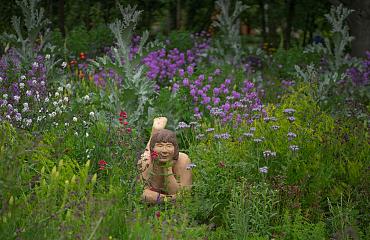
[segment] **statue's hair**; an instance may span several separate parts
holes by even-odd
[[[153,149],[156,143],[164,142],[171,143],[173,144],[174,148],[174,160],[178,160],[179,154],[179,147],[177,141],[175,132],[166,129],[162,129],[157,132],[153,134],[150,143],[150,151],[153,151]]]

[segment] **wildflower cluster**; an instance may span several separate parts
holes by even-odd
[[[209,74],[207,78],[205,74],[193,75],[194,71],[193,67],[189,66],[186,70],[182,69],[179,70],[179,74],[181,79],[179,83],[175,83],[182,87],[188,89],[194,106],[195,117],[200,118],[206,115],[216,119],[221,119],[222,124],[233,123],[237,126],[244,121],[251,122],[255,119],[262,117],[263,110],[261,103],[255,91],[253,91],[254,85],[253,83],[247,80],[244,81],[240,91],[234,89],[235,82],[231,79],[227,78],[220,84],[214,83],[214,78],[221,74],[221,69],[216,69],[213,74]]]
[[[192,38],[194,43],[194,47],[188,50],[184,53],[176,48],[169,50],[165,48],[160,49],[156,51],[151,52],[143,59],[143,63],[149,68],[147,75],[148,79],[157,80],[160,85],[166,85],[172,82],[173,77],[178,73],[181,77],[185,72],[181,69],[190,66],[194,68],[196,64],[201,58],[201,57],[206,55],[207,49],[209,48],[210,40],[209,36],[206,32],[202,32],[192,35]]]
[[[35,121],[39,122],[48,117],[53,118],[67,107],[63,104],[68,102],[68,97],[63,96],[63,88],[59,88],[57,92],[53,93],[48,93],[47,84],[48,61],[50,60],[50,55],[38,55],[30,65],[22,65],[20,56],[15,50],[11,49],[0,58],[0,82],[1,86],[0,91],[0,121],[7,121],[18,127],[25,128],[30,128]],[[53,103],[54,109],[52,110],[47,107],[51,103]]]

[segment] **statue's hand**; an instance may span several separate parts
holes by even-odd
[[[155,118],[153,121],[153,129],[157,130],[164,129],[167,123],[167,118],[165,117],[157,117],[159,118]]]

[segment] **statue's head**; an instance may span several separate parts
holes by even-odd
[[[162,129],[157,132],[153,134],[150,143],[150,151],[156,150],[159,154],[168,155],[173,155],[173,160],[178,160],[179,154],[179,149],[177,141],[175,132],[166,129]]]

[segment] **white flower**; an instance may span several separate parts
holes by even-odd
[[[27,96],[29,96],[33,93],[29,90],[27,90],[26,93]]]
[[[45,57],[46,60],[50,59],[51,55],[50,57],[50,54],[46,54]]]
[[[63,91],[63,87],[58,87],[58,92],[62,92]]]
[[[68,100],[68,97],[64,97],[64,101],[67,102],[68,102],[69,98]]]
[[[64,125],[67,127],[68,125],[69,127],[69,123],[67,121]]]
[[[23,74],[20,78],[22,79],[20,80],[25,80],[26,78],[25,74],[24,76]]]
[[[46,103],[50,102],[49,101],[49,98],[47,96],[44,101]]]
[[[57,97],[59,97],[60,93],[59,95],[59,92],[56,92],[55,95]]]
[[[23,89],[25,85],[22,81],[21,83],[19,83],[20,88]]]
[[[29,106],[27,102],[23,103],[24,108],[28,108]]]
[[[8,119],[11,119],[10,115],[6,115],[7,120]]]
[[[77,117],[73,117],[73,121],[76,122],[77,122]]]
[[[45,84],[45,82],[43,81],[41,81],[41,85],[44,86]]]
[[[0,82],[2,82],[3,78],[1,76],[0,78]]]
[[[34,67],[38,67],[40,65],[36,62],[35,62],[31,65]]]
[[[74,135],[77,136],[78,136],[78,132],[75,132]]]
[[[37,122],[40,122],[42,119],[42,117],[40,116],[37,117]]]
[[[51,114],[53,118],[54,117],[56,116],[56,112],[52,112]]]
[[[89,137],[89,135],[86,131],[86,137]]]
[[[4,100],[2,104],[0,105],[3,106],[7,104],[7,100]]]
[[[54,122],[52,123],[56,126],[60,125],[56,122]]]
[[[32,119],[28,119],[27,118],[26,123],[27,126],[31,125],[32,121]]]
[[[15,101],[19,101],[20,97],[21,96],[17,96],[17,95],[13,97]]]
[[[53,104],[55,106],[59,105],[58,104],[58,102],[54,101]]]
[[[68,83],[66,86],[67,89],[70,89],[71,88],[71,84]]]
[[[61,65],[63,69],[64,68],[67,66],[67,62],[63,62]]]
[[[90,100],[90,99],[89,95],[87,95],[82,98],[86,101]]]
[[[94,117],[94,112],[91,112],[89,113],[90,117]]]
[[[13,111],[17,113],[18,111],[18,109],[16,107]]]
[[[33,85],[36,85],[37,83],[36,79],[35,81],[34,79],[32,82]]]
[[[85,121],[83,121],[83,124],[86,125],[88,123]]]
[[[3,94],[3,98],[6,99],[8,98],[8,95],[7,94]]]

